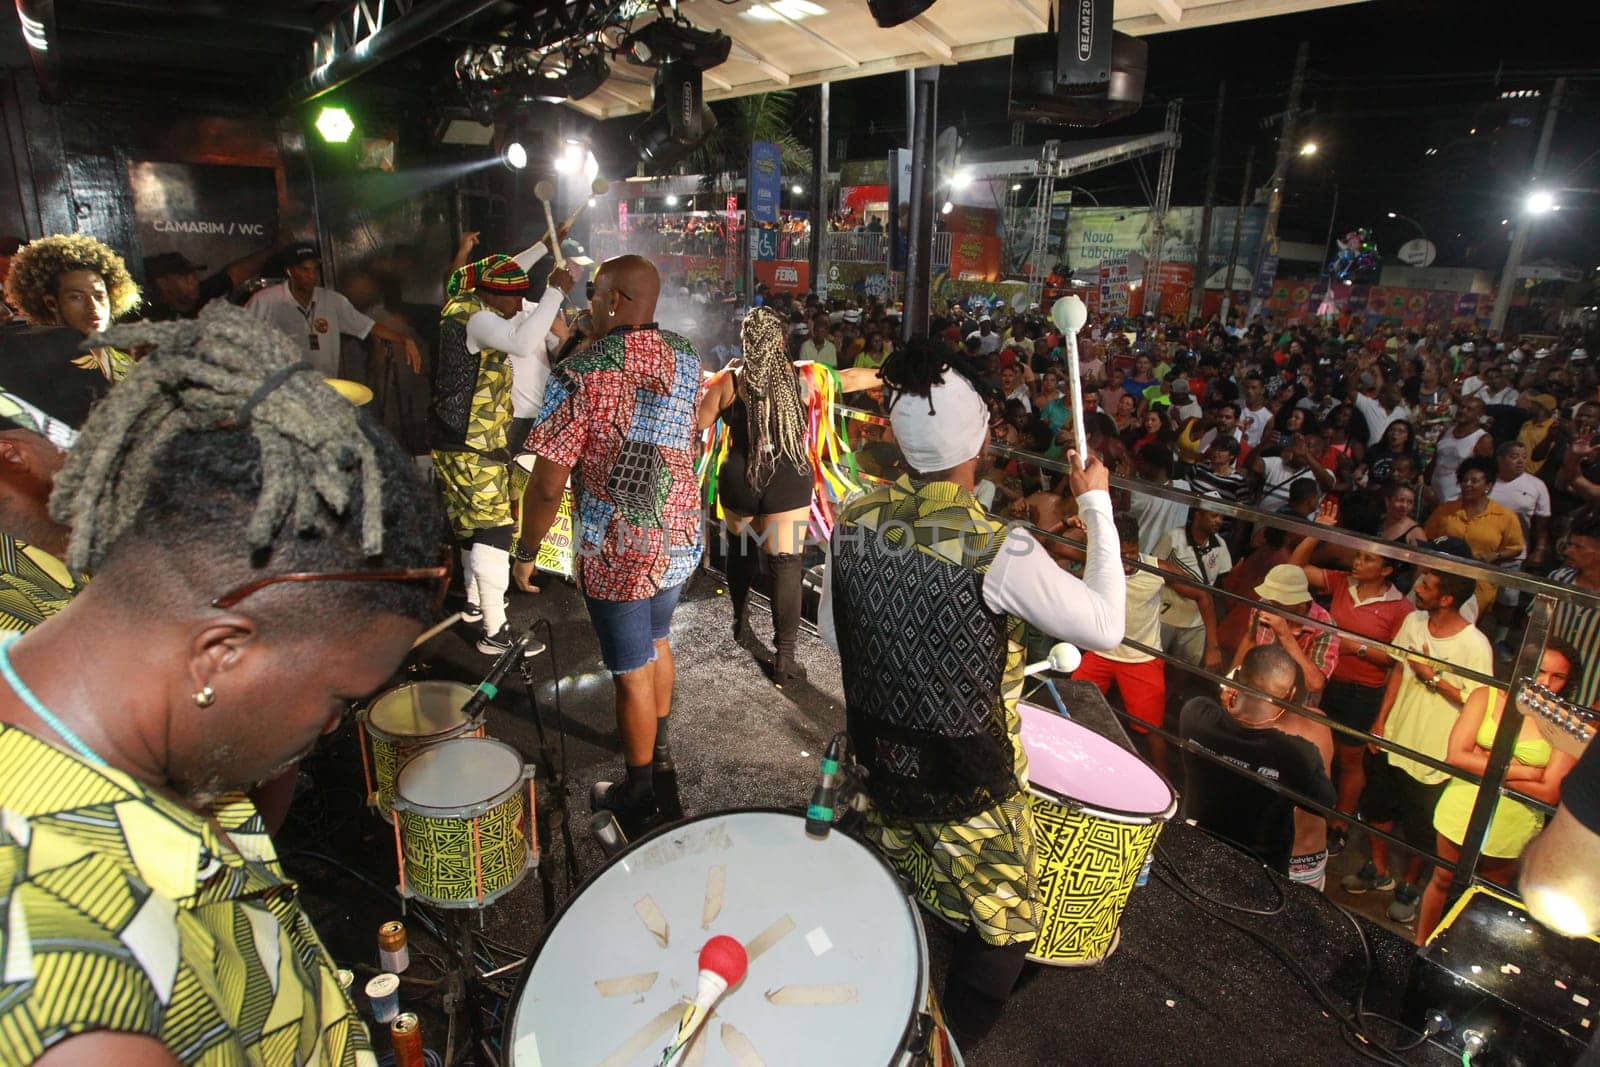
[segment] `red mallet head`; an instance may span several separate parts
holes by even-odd
[[[748,961],[746,949],[737,939],[726,935],[717,935],[708,940],[700,951],[698,963],[701,972],[711,972],[719,977],[730,987],[739,983],[747,973]]]

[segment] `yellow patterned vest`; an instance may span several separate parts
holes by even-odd
[[[1006,537],[1006,527],[988,517],[970,493],[950,481],[916,485],[906,479],[849,501],[842,510],[833,535],[831,592],[841,654],[848,727],[857,759],[869,769],[873,803],[891,815],[918,820],[960,820],[1026,788],[1026,764],[1015,707],[1023,682],[1023,621],[988,608],[982,596],[983,579]]]
[[[511,397],[512,371],[506,353],[486,347],[473,354],[469,349],[466,332],[467,320],[478,311],[493,311],[471,290],[449,300],[441,310],[440,343],[434,373],[430,419],[433,448],[442,451],[469,451],[486,454],[503,453],[512,412]]]

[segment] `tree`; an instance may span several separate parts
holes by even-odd
[[[768,141],[780,147],[783,174],[809,178],[812,165],[812,153],[792,131],[798,97],[793,90],[778,90],[711,104],[718,120],[717,128],[703,144],[686,158],[687,170],[701,173],[703,186],[708,192],[731,192],[737,179],[745,175],[751,142]]]

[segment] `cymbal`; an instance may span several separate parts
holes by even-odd
[[[373,391],[367,386],[356,381],[329,377],[324,379],[327,384],[356,406],[361,406],[370,402],[374,396]]]

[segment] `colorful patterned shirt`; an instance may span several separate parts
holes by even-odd
[[[0,533],[0,631],[27,631],[56,613],[82,588],[84,577],[72,573],[62,562],[43,550],[9,535]]]
[[[1325,624],[1326,628],[1301,624],[1289,619],[1290,630],[1296,642],[1311,662],[1317,666],[1325,679],[1332,676],[1340,659],[1340,643],[1334,629],[1336,624],[1332,615],[1318,603],[1310,602],[1303,614],[1316,622]],[[1264,622],[1258,622],[1252,642],[1257,646],[1276,643],[1276,635],[1272,628]]]
[[[79,1033],[99,1029],[155,1037],[184,1064],[310,1064],[376,1067],[366,1028],[340,987],[332,961],[297,903],[297,888],[284,874],[257,811],[241,793],[222,798],[209,813],[216,823],[150,791],[120,770],[97,768],[15,726],[0,725],[0,1020],[0,1066],[28,1064],[54,1045]]]
[[[641,600],[686,581],[698,564],[702,548],[702,520],[694,460],[697,411],[703,388],[699,358],[687,338],[648,325],[614,330],[556,368],[547,387],[544,404],[525,450],[572,470],[581,535],[578,541],[580,588],[590,598],[613,601]]]

